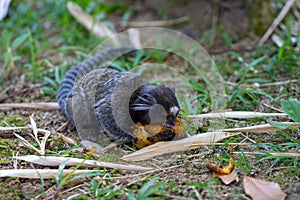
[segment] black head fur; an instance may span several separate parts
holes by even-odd
[[[170,109],[175,107],[179,108],[178,102],[175,95],[174,91],[167,87],[167,86],[146,84],[138,88],[132,95],[130,99],[129,106],[130,115],[132,119],[135,123],[140,123],[144,125],[152,124],[156,124],[166,126],[164,127],[170,128],[174,126],[176,122],[177,113],[173,113]]]

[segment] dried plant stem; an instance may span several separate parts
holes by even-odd
[[[189,19],[189,17],[188,16],[184,16],[173,20],[157,21],[139,21],[123,22],[122,21],[121,26],[126,27],[135,27],[139,28],[144,27],[155,27],[170,26],[178,24],[187,22]]]
[[[67,7],[72,16],[84,27],[88,30],[92,32],[95,36],[100,37],[112,37],[115,33],[100,22],[94,20],[92,16],[83,11],[81,7],[75,3],[70,1],[68,2],[67,3]]]
[[[270,36],[281,22],[287,14],[291,8],[295,1],[296,0],[288,0],[277,17],[273,22],[264,35],[259,42],[258,45],[259,46],[263,45],[265,42]]]
[[[211,36],[209,43],[208,47],[209,46],[210,47],[214,46],[217,34],[218,23],[219,19],[220,2],[220,0],[213,0],[213,4],[212,21],[212,26],[211,28],[214,32]]]
[[[286,84],[295,83],[299,83],[300,81],[300,79],[296,79],[292,80],[289,80],[276,82],[261,84],[260,87],[264,87],[275,86]]]
[[[194,149],[198,148],[204,144],[206,145],[210,143],[212,145],[221,140],[238,134],[240,132],[266,133],[275,131],[280,129],[268,124],[262,124],[264,125],[259,125],[248,127],[236,128],[228,129],[224,129],[223,132],[209,132],[195,135],[190,137],[175,141],[165,142],[159,142],[153,145],[151,145],[128,155],[123,156],[122,159],[132,161],[138,161],[147,160],[152,158],[156,156],[183,151]],[[292,126],[300,126],[300,123],[290,122],[282,122],[285,124]]]
[[[53,102],[40,102],[38,103],[12,103],[0,104],[0,109],[12,109],[29,108],[35,109],[48,110],[58,110],[60,108],[58,104],[59,103]]]
[[[269,124],[261,124],[263,125],[258,125],[247,127],[235,128],[229,129],[225,129],[222,131],[231,132],[244,132],[261,133],[265,133],[275,131],[280,129]],[[281,122],[284,124],[292,126],[296,126],[296,127],[300,126],[300,123],[292,122]]]
[[[292,157],[300,157],[300,153],[298,152],[244,152],[242,153],[252,155],[263,154],[267,154],[275,156]],[[239,154],[242,152],[231,152],[235,154]]]
[[[21,178],[40,179],[41,177],[44,179],[51,179],[59,174],[59,169],[9,169],[7,170],[0,170],[0,177],[17,177]],[[65,176],[70,173],[73,173],[73,176],[79,175],[81,174],[95,172],[99,170],[76,170],[75,173],[73,169],[66,169],[62,171],[63,175],[64,176]]]
[[[93,160],[87,160],[76,158],[65,157],[53,156],[42,156],[28,155],[26,156],[21,156],[13,157],[16,159],[41,165],[46,166],[60,166],[61,163],[65,163],[66,166],[76,166],[80,164],[82,164],[82,166],[89,167],[102,167],[118,169],[124,170],[135,171],[149,171],[154,169],[149,167],[144,167],[136,165],[118,164],[116,163],[104,162]]]
[[[198,134],[190,137],[175,141],[165,142],[159,142],[142,149],[131,154],[123,156],[122,159],[126,160],[135,161],[140,161],[145,160],[161,155],[168,153],[172,153],[189,150],[198,148],[204,143],[213,143],[236,134],[237,133],[217,132],[206,132],[208,133]]]
[[[200,119],[207,118],[231,118],[242,119],[263,117],[273,117],[288,116],[284,113],[265,113],[257,112],[239,111],[231,111],[229,112],[223,112],[209,113],[197,115],[189,115],[190,118]]]
[[[280,109],[273,106],[269,105],[265,103],[262,103],[262,105],[263,105],[278,112],[283,113],[283,110]]]

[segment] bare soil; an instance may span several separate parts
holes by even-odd
[[[199,149],[174,155],[169,157],[158,158],[152,162],[166,169],[151,174],[167,180],[166,188],[172,193],[162,197],[168,199],[184,197],[197,198],[197,192],[204,199],[249,199],[243,191],[242,177],[246,175],[280,183],[283,191],[287,193],[289,199],[300,199],[300,193],[299,174],[283,170],[287,167],[285,163],[277,163],[270,172],[266,173],[275,160],[268,160],[255,164],[257,157],[250,154],[247,158],[252,167],[251,172],[245,172],[242,165],[236,167],[240,177],[240,182],[226,186],[217,180],[200,189],[186,184],[190,182],[204,182],[211,178],[211,174],[205,166],[205,162],[210,161],[220,162],[217,158],[227,153],[231,154],[241,163],[241,156],[233,152],[249,152],[258,147],[248,147],[232,146],[226,148],[221,146],[208,146]],[[169,4],[164,1],[155,0],[151,1],[128,1],[133,10],[132,21],[162,20],[166,16],[170,19],[186,16],[190,17],[189,22],[171,28],[184,32],[199,39],[212,26],[213,8],[213,1],[207,0],[200,1],[196,0],[179,0],[178,3]],[[63,199],[71,195],[81,193],[85,187],[90,187],[90,178],[83,178],[68,184],[63,188],[57,188],[54,180],[46,180],[42,185],[40,180],[16,178],[0,178],[0,199],[23,199],[35,197],[43,192],[46,193],[37,199]],[[219,24],[223,25],[224,31],[232,35],[234,45],[248,48],[253,43],[252,36],[247,34],[249,30],[249,21],[243,1],[236,1],[232,4],[228,1],[222,1],[219,13]],[[0,91],[0,103],[35,102],[50,102],[55,100],[54,95],[42,95],[39,85],[28,82],[17,81],[21,74],[15,74],[9,79],[5,80],[5,85]],[[59,111],[44,111],[20,109],[16,110],[0,110],[0,122],[9,121],[14,116],[11,125],[17,125],[18,119],[21,124],[25,125],[29,123],[28,116],[33,115],[38,127],[54,131],[63,125],[66,120]],[[0,169],[14,169],[14,164],[10,157],[14,155],[36,154],[33,151],[21,145],[11,132],[1,135],[0,142],[5,141],[0,147],[1,160],[8,162],[1,162]],[[128,187],[128,183],[145,177],[145,175],[138,176],[133,172],[108,170],[112,176],[124,177],[104,182],[103,185],[111,184],[111,188],[118,187],[125,187],[129,189],[136,189],[142,186],[142,182]],[[274,133],[275,134],[251,134],[237,138],[237,142],[243,139],[249,141],[247,137],[259,142],[280,141],[286,139]],[[55,152],[69,149],[70,146],[58,140],[53,139],[47,146],[48,150]],[[214,51],[226,49],[224,40],[219,34],[211,47],[207,41],[208,50]],[[72,127],[68,126],[58,131],[79,141],[76,131]],[[32,165],[19,161],[18,166],[22,168],[44,168],[38,165]],[[121,19],[119,14],[115,13],[108,17],[117,24]],[[71,152],[70,156],[79,155],[86,156],[84,151],[78,151]],[[254,111],[270,111],[269,108],[252,107]],[[245,125],[245,121],[233,121],[234,126]],[[217,56],[218,61],[228,57],[221,54]],[[292,131],[291,136],[299,139],[300,135]],[[254,124],[265,122],[255,120]],[[57,62],[56,58],[48,58]],[[279,86],[273,90],[279,91]],[[127,199],[123,196],[118,197],[122,199]],[[124,29],[118,26],[119,31]],[[204,124],[207,122],[196,122]],[[172,184],[177,186],[172,188]]]

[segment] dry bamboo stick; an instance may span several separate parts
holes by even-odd
[[[138,161],[147,160],[152,158],[156,156],[183,151],[199,148],[201,146],[205,144],[206,145],[209,143],[213,145],[214,143],[226,138],[236,135],[240,132],[266,133],[275,131],[280,129],[268,124],[262,124],[264,125],[259,125],[248,127],[237,128],[229,129],[224,129],[223,132],[209,132],[195,135],[190,137],[175,141],[165,142],[159,142],[153,145],[147,147],[135,152],[128,155],[123,156],[122,159],[130,161]],[[282,122],[285,124],[292,126],[300,126],[300,123],[290,122]]]
[[[291,8],[295,1],[296,0],[288,0],[277,17],[273,22],[264,35],[259,42],[258,45],[259,46],[263,45],[264,43],[270,36],[276,28],[284,18],[287,14]]]
[[[188,16],[182,16],[184,17],[177,18],[177,19],[161,21],[137,21],[125,22],[121,22],[121,26],[126,27],[135,27],[139,28],[144,27],[155,27],[170,26],[186,22],[190,19],[189,18]]]
[[[56,110],[60,108],[58,104],[59,103],[53,102],[40,102],[38,103],[12,103],[0,104],[0,109],[11,109],[28,108],[36,109],[47,110]]]
[[[153,170],[153,168],[134,165],[120,164],[114,163],[104,162],[93,160],[87,160],[76,158],[63,157],[51,156],[44,156],[29,155],[25,156],[19,156],[13,157],[16,159],[41,165],[46,166],[58,166],[62,163],[65,163],[66,166],[76,166],[80,164],[82,164],[82,166],[91,167],[102,167],[118,169],[124,170],[137,171],[148,171]]]
[[[231,132],[246,132],[259,133],[263,133],[272,132],[277,130],[280,129],[269,124],[261,124],[263,125],[258,125],[247,127],[235,128],[229,129],[225,129],[222,131]],[[292,126],[296,126],[296,127],[300,126],[300,123],[294,122],[281,122],[284,124]]]
[[[209,132],[201,134],[199,134],[186,138],[180,140],[165,142],[159,142],[155,144],[149,146],[133,153],[126,155],[122,157],[123,160],[132,161],[137,161],[146,160],[154,157],[157,156],[169,153],[173,153],[183,151],[199,148],[203,143],[207,144],[208,143],[213,143],[221,140],[236,134],[237,133],[231,133],[223,132],[219,131],[221,132]]]
[[[0,177],[14,177],[23,178],[36,179],[40,179],[41,177],[44,179],[51,179],[55,176],[56,176],[60,173],[59,169],[9,169],[5,170],[0,170]],[[74,173],[72,172],[75,170],[69,169],[65,169],[62,171],[62,175],[65,176],[70,173],[72,173],[74,174],[72,175],[74,176],[86,173],[89,173],[99,171],[97,170],[76,170]]]
[[[257,112],[239,111],[231,111],[229,112],[223,112],[209,113],[197,115],[189,115],[188,117],[197,119],[210,118],[231,118],[242,119],[263,117],[275,117],[288,116],[284,113],[265,113]]]
[[[67,7],[72,16],[84,27],[88,30],[92,32],[95,36],[100,37],[108,37],[112,38],[113,35],[115,35],[115,33],[100,22],[94,20],[92,16],[83,11],[81,7],[75,3],[70,1],[68,2],[67,3]]]

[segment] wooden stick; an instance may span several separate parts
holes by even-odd
[[[60,108],[58,103],[54,102],[42,102],[38,103],[12,103],[0,104],[0,109],[11,109],[28,108],[36,109],[47,110],[58,110]]]
[[[80,164],[82,164],[82,166],[89,167],[101,167],[117,169],[123,170],[136,171],[142,171],[140,172],[150,171],[154,169],[150,167],[144,167],[136,165],[122,164],[112,163],[93,160],[87,160],[76,158],[65,157],[55,156],[41,156],[31,155],[27,155],[25,156],[19,156],[13,157],[16,159],[45,166],[51,166],[58,167],[61,163],[65,163],[66,166],[76,166]]]
[[[260,154],[268,154],[276,156],[282,156],[286,157],[284,156],[291,157],[300,157],[300,153],[298,152],[243,152],[245,154],[255,155]],[[241,152],[231,152],[234,154],[240,154]]]
[[[276,86],[285,84],[296,83],[300,82],[300,79],[292,79],[294,80],[289,80],[276,82],[266,83],[260,85],[260,87],[263,87]]]
[[[265,103],[262,103],[262,105],[263,105],[278,112],[283,113],[283,110],[280,109],[273,106],[269,105]]]
[[[259,42],[258,45],[259,46],[263,45],[265,42],[270,36],[276,28],[281,22],[287,14],[291,8],[295,0],[288,0],[285,5],[282,9],[277,18],[275,18],[275,19],[264,35]]]
[[[220,4],[220,0],[213,0],[213,5],[212,20],[212,24],[211,28],[214,32],[211,35],[210,40],[208,46],[210,47],[214,46],[217,34],[217,30],[219,18]]]
[[[157,21],[137,21],[125,22],[121,22],[121,26],[126,27],[139,27],[137,28],[146,27],[157,27],[166,26],[170,26],[178,24],[187,22],[189,19],[189,17],[188,16],[184,16],[173,20]]]
[[[81,7],[75,3],[70,1],[68,2],[67,3],[67,7],[72,16],[84,27],[98,37],[108,37],[112,38],[113,35],[115,35],[115,33],[100,22],[94,20],[92,16],[83,11]]]
[[[277,117],[288,116],[284,113],[265,113],[257,112],[239,111],[233,111],[229,112],[223,112],[209,113],[197,115],[189,115],[188,117],[196,119],[213,118],[228,118],[245,119],[251,118],[266,117]]]
[[[60,173],[59,169],[8,169],[4,170],[0,170],[0,177],[16,177],[23,178],[36,179],[40,179],[41,177],[44,179],[53,179],[53,177],[58,175]],[[76,170],[74,173],[72,172],[75,170],[71,169],[64,169],[62,173],[63,175],[64,176],[65,176],[70,173],[73,173],[73,174],[73,176],[79,175],[81,174],[95,172],[100,171],[98,170]]]
[[[272,132],[280,129],[269,124],[260,124],[262,125],[258,125],[247,127],[235,128],[229,129],[225,129],[222,131],[231,132],[246,132],[259,133],[263,133]],[[294,122],[281,122],[284,124],[292,126],[299,127],[300,125],[300,123]]]

